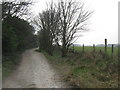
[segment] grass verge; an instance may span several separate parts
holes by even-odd
[[[48,59],[50,63],[61,75],[62,79],[68,83],[73,87],[86,88],[118,88],[118,58],[117,56],[113,56],[112,58],[108,56],[107,57],[103,57],[106,55],[102,52],[98,52],[92,53],[94,52],[75,53],[68,53],[68,56],[64,58],[61,57],[61,52],[59,50],[55,50],[53,54],[53,56],[49,56],[47,53],[43,52],[44,54]]]
[[[23,52],[18,52],[14,53],[9,53],[2,56],[2,78],[3,80],[11,74],[16,68],[19,64],[21,57],[22,59],[21,54]]]

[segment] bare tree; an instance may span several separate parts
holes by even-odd
[[[49,4],[47,9],[40,14],[39,15],[34,21],[35,23],[41,30],[39,35],[40,35],[45,38],[39,39],[40,41],[41,39],[41,43],[44,43],[43,47],[49,51],[47,52],[53,53],[50,51],[53,51],[53,44],[55,44],[59,45],[60,42],[62,45],[61,49],[62,53],[62,57],[65,57],[67,54],[69,48],[73,43],[80,35],[79,36],[79,32],[86,30],[86,22],[90,17],[92,14],[92,12],[84,9],[84,3],[81,2],[79,3],[71,0],[67,1],[62,1],[62,0],[56,4],[52,2],[52,3]]]
[[[28,7],[31,3],[32,5],[32,0],[26,1],[27,0],[21,1],[17,0],[13,1],[4,0],[3,2],[2,0],[2,19],[6,18],[7,17],[12,16],[23,17],[21,16],[26,14],[28,10]]]
[[[34,22],[39,28],[40,29],[39,34],[39,48],[42,49],[46,50],[51,56],[53,51],[53,46],[54,46],[53,44],[57,43],[58,45],[57,41],[58,43],[59,36],[58,38],[59,34],[58,36],[59,32],[58,33],[59,29],[58,31],[59,27],[59,20],[60,14],[58,10],[58,9],[55,8],[53,4],[53,3],[54,2],[50,3],[47,9],[48,10],[46,10],[39,14],[40,15],[36,17],[34,21]]]
[[[79,37],[78,32],[86,30],[85,28],[86,26],[86,22],[90,17],[93,12],[89,11],[84,9],[84,3],[80,2],[81,3],[73,1],[72,0],[66,1],[61,0],[58,4],[58,8],[60,12],[60,24],[62,35],[61,39],[62,47],[62,57],[65,57],[67,55],[68,49],[73,42]]]

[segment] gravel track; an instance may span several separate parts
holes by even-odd
[[[4,82],[3,80],[3,88],[62,88],[66,87],[64,82],[61,81],[59,76],[55,71],[49,64],[47,61],[47,60],[43,54],[41,53],[35,52],[35,50],[33,49],[29,50],[27,50],[22,54],[22,58],[23,57],[21,62],[17,69],[14,71],[12,75],[8,77]]]

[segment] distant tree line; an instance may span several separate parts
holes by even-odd
[[[26,49],[35,47],[36,45],[36,35],[35,37],[34,32],[35,32],[33,26],[29,25],[31,24],[25,20],[21,18],[26,12],[28,5],[32,2],[18,2],[14,1],[10,2],[6,1],[5,3],[3,0],[2,5],[2,50],[3,54],[10,53]]]
[[[80,2],[81,3],[70,0],[66,1],[61,0],[60,2],[59,0],[57,4],[52,2],[48,4],[47,9],[45,10],[36,17],[34,21],[34,24],[37,25],[40,30],[38,34],[39,46],[39,50],[45,50],[48,54],[53,55],[54,47],[56,46],[60,49],[62,53],[62,57],[65,57],[67,54],[69,48],[75,41],[80,35],[79,32],[86,30],[88,29],[86,28],[88,19],[89,19],[93,12],[88,10],[84,9],[84,3]]]

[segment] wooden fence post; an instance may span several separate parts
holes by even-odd
[[[94,51],[93,56],[95,60],[95,53],[96,55],[95,50],[95,44],[93,44],[93,53]]]
[[[112,46],[112,56],[113,58],[114,47],[113,43]]]
[[[107,54],[107,39],[105,39],[105,54]]]
[[[84,51],[84,43],[83,45],[83,53]]]

